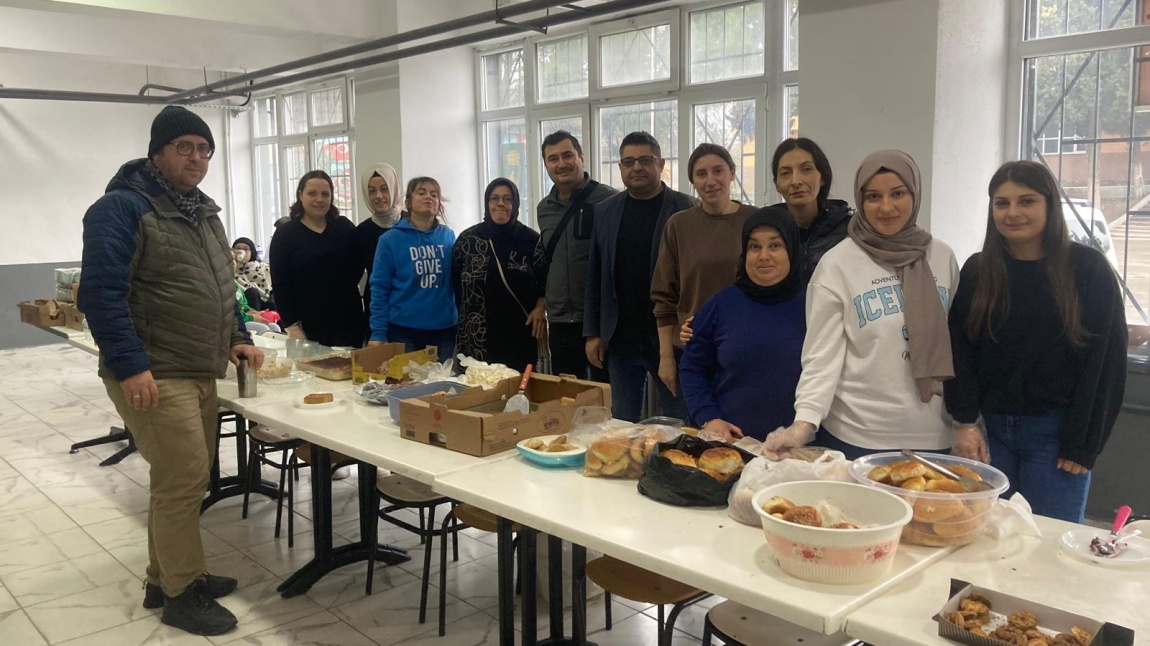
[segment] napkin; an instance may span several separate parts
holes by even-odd
[[[1015,493],[1009,500],[1000,498],[990,511],[991,517],[987,524],[986,535],[996,540],[1001,540],[1013,535],[1041,537],[1041,532],[1035,521],[1031,506],[1027,500],[1019,493]]]

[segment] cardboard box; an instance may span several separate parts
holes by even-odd
[[[84,327],[84,315],[74,303],[59,303],[59,307],[62,314],[62,325],[74,330],[83,331]]]
[[[527,398],[532,402],[530,414],[503,411],[507,399],[517,393],[520,377],[504,379],[492,391],[474,387],[454,396],[433,395],[400,401],[400,422],[401,436],[407,439],[481,457],[512,449],[521,440],[544,435],[563,433],[572,429],[575,411],[582,406],[611,406],[610,386],[602,383],[537,374],[533,374],[526,390]]]
[[[972,593],[979,593],[991,601],[991,621],[985,629],[988,634],[1004,622],[1005,616],[1015,612],[1026,611],[1034,614],[1042,631],[1052,635],[1070,631],[1074,625],[1095,635],[1089,646],[1132,646],[1134,642],[1134,631],[1124,627],[1090,618],[995,591],[978,587],[964,581],[952,579],[949,599],[942,609],[934,618],[938,625],[938,634],[945,638],[972,646],[1003,646],[1003,641],[980,636],[958,626],[946,619],[948,614],[957,610],[961,601]]]
[[[63,319],[58,302],[52,299],[37,299],[33,301],[24,301],[19,304],[22,322],[43,328],[64,325]]]
[[[355,385],[366,383],[371,380],[383,380],[390,377],[400,381],[403,377],[403,367],[413,360],[420,365],[437,360],[437,346],[428,346],[421,350],[407,353],[403,343],[386,343],[357,350],[352,353],[352,381]],[[383,369],[384,362],[389,362],[387,368]]]

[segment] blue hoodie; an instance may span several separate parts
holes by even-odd
[[[438,223],[429,231],[419,231],[406,217],[378,239],[370,282],[372,294],[370,318],[372,341],[387,341],[388,326],[392,323],[406,327],[428,330],[441,330],[457,324],[457,311],[451,279],[451,254],[455,239],[455,233],[445,225]]]

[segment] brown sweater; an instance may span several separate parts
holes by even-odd
[[[658,326],[675,325],[674,343],[676,347],[681,347],[677,328],[718,291],[734,283],[741,253],[741,239],[743,223],[758,209],[749,205],[740,205],[735,213],[717,217],[708,215],[698,206],[675,214],[669,221],[664,231],[652,282],[651,297]]]

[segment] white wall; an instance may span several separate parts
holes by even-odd
[[[146,156],[151,121],[161,107],[117,104],[18,100],[5,100],[0,103],[0,173],[9,200],[1,215],[6,235],[0,236],[0,264],[44,263],[80,259],[83,213],[102,193],[121,163]],[[61,57],[1,52],[0,69],[4,70],[3,83],[9,87],[41,87],[47,78],[52,86],[81,90],[135,93],[145,80],[143,67]],[[228,203],[222,156],[248,153],[224,150],[223,109],[195,109],[208,123],[220,149],[201,188],[226,208]],[[187,86],[203,80],[202,73],[151,68],[150,77],[153,82]],[[238,229],[250,230],[251,199],[238,199],[234,211],[224,214],[225,223],[234,216]],[[249,163],[236,171],[251,176]]]
[[[934,122],[932,233],[953,248],[960,263],[982,247],[988,205],[987,186],[993,173],[1004,160],[1003,144],[1006,121],[1007,23],[1006,3],[987,3],[982,0],[946,0],[940,4],[938,34],[938,61]]]
[[[370,217],[370,207],[362,197],[359,174],[368,167],[377,163],[387,163],[395,167],[402,183],[404,179],[401,122],[401,109],[398,65],[393,65],[383,71],[356,74],[355,91],[356,109],[355,154],[357,197],[359,208],[355,218],[360,221]]]
[[[1007,4],[982,0],[857,0],[848,4],[837,0],[804,0],[800,5],[800,109],[802,133],[823,145],[840,179],[834,192],[852,200],[854,177],[861,159],[877,149],[898,148],[912,154],[922,170],[923,192],[919,223],[953,248],[960,262],[982,246],[987,199],[984,188],[1002,159],[1007,61]]]
[[[399,61],[399,88],[402,132],[401,139],[404,179],[424,175],[436,178],[449,201],[446,205],[448,221],[457,233],[480,220],[482,199],[478,161],[475,86],[475,56],[472,47],[459,47]],[[477,12],[487,8],[471,0],[440,0],[434,3],[406,0],[398,6],[398,30],[403,31]]]
[[[853,204],[854,177],[861,160],[876,150],[894,148],[904,150],[916,160],[923,174],[923,205],[930,205],[935,92],[937,0],[855,0],[847,4],[839,0],[802,0],[800,6],[799,104],[801,133],[823,145],[838,178],[834,192]],[[929,208],[921,209],[919,224],[929,228],[932,219]]]

